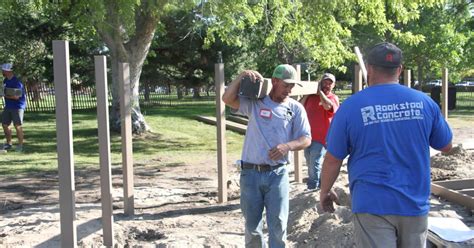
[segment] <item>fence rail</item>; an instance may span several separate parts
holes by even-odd
[[[199,97],[195,98],[190,90],[187,95],[185,92],[178,93],[175,89],[169,91],[158,86],[157,90],[140,90],[139,97],[141,107],[158,106],[196,105],[199,104],[215,104],[215,92],[211,91],[208,92],[204,91],[200,92]],[[55,101],[55,89],[50,87],[43,85],[34,87],[27,87],[27,106],[26,111],[37,112],[54,111],[56,106]],[[95,87],[71,88],[72,108],[74,110],[95,109],[97,100],[95,94]],[[456,87],[456,110],[474,110],[474,87]],[[339,96],[341,103],[351,95],[351,90],[347,89],[336,89],[335,93]],[[109,105],[112,105],[112,99],[111,92],[109,89]],[[0,106],[4,106],[4,99],[0,97]],[[425,90],[428,95],[431,95],[431,90]]]
[[[141,90],[139,94],[140,104],[142,106],[168,106],[185,105],[208,104],[215,102],[215,92],[200,92],[199,97],[194,97],[190,90],[187,95],[184,91],[180,97],[176,90],[168,91],[150,91]],[[31,112],[41,112],[54,111],[56,107],[55,98],[55,92],[54,88],[49,87],[42,85],[44,86],[26,87],[27,104],[26,111]],[[72,109],[76,110],[95,109],[97,101],[94,87],[82,87],[79,89],[75,88],[71,88]],[[112,97],[110,89],[109,92],[109,106],[112,106]],[[0,97],[0,106],[4,106],[4,101],[3,97]]]

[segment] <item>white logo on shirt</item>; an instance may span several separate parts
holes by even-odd
[[[423,102],[406,102],[397,104],[379,105],[368,106],[361,108],[361,113],[364,124],[364,126],[382,122],[389,122],[409,120],[418,119],[423,119],[423,112],[422,114],[423,106]]]

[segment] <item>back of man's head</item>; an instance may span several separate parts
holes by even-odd
[[[368,54],[367,59],[367,63],[372,66],[374,66],[377,70],[390,75],[394,75],[398,69],[402,64],[403,57],[402,52],[397,46],[391,43],[387,42],[384,42],[377,44],[371,48]]]

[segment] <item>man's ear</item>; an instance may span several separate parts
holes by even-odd
[[[278,79],[274,78],[271,78],[272,86],[274,86],[278,83]]]

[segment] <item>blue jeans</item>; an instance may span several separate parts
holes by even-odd
[[[320,187],[320,176],[322,164],[324,157],[326,153],[326,149],[320,142],[312,141],[311,145],[304,150],[305,160],[306,158],[306,163],[308,167],[308,172],[307,189],[315,189]]]
[[[266,209],[266,216],[269,233],[269,246],[272,248],[285,247],[287,232],[287,226],[289,210],[289,178],[286,166],[281,166],[271,171],[265,172],[259,172],[253,169],[243,169],[240,176],[241,198],[241,208],[245,221],[245,247],[266,247],[263,232],[263,210]]]

